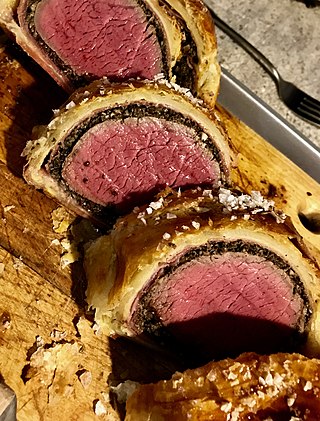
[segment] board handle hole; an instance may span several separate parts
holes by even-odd
[[[307,214],[299,211],[298,216],[300,220],[300,221],[305,228],[311,232],[315,234],[320,234],[320,212],[316,212]]]

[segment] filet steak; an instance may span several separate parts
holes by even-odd
[[[170,0],[165,2],[149,0],[120,0],[116,2],[109,0],[64,0],[22,0],[18,1],[0,0],[0,25],[16,39],[17,43],[65,89],[70,92],[95,80],[105,76],[111,81],[121,82],[136,78],[152,80],[160,73],[168,80],[173,81],[187,88],[213,106],[218,92],[220,77],[220,70],[216,57],[217,51],[215,33],[211,16],[201,0]]]
[[[27,181],[42,189],[81,215],[112,222],[117,215],[126,213],[135,207],[151,200],[155,194],[168,186],[184,189],[199,185],[217,186],[227,183],[229,179],[230,156],[227,138],[213,116],[198,103],[184,94],[164,84],[135,83],[130,85],[110,85],[104,81],[96,82],[86,90],[81,90],[72,97],[68,103],[40,134],[39,138],[29,143],[25,152],[28,156],[28,162],[24,174]]]
[[[220,189],[219,194],[211,190],[197,188],[180,194],[173,192],[118,221],[112,233],[96,240],[87,251],[85,262],[88,284],[87,298],[89,305],[96,309],[96,320],[109,334],[129,336],[146,343],[156,343],[200,362],[227,356],[235,356],[247,351],[270,352],[301,350],[312,355],[319,353],[319,331],[316,327],[319,291],[319,271],[310,258],[299,235],[293,229],[289,219],[274,210],[273,203],[264,199],[255,191],[251,196]]]

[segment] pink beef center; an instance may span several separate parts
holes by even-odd
[[[198,261],[187,264],[178,269],[153,296],[150,305],[154,307],[163,325],[168,327],[175,336],[184,341],[196,343],[212,351],[237,350],[237,351],[266,350],[271,345],[277,346],[287,341],[288,336],[296,325],[303,309],[303,301],[299,296],[293,295],[293,287],[288,276],[272,263],[260,257],[229,252],[223,255],[210,258],[203,258]]]
[[[120,80],[132,77],[151,79],[162,70],[161,50],[154,29],[148,25],[145,15],[135,0],[81,0],[77,1],[71,0],[42,0],[37,7],[35,14],[35,27],[41,37],[50,48],[67,64],[78,74],[90,74],[98,78],[104,76]]]
[[[154,194],[167,186],[176,187],[184,187],[205,184],[217,184],[220,176],[219,166],[195,141],[195,132],[191,129],[177,123],[151,117],[146,117],[141,119],[129,118],[124,121],[110,121],[99,124],[87,131],[66,160],[62,174],[71,189],[94,202],[103,205],[110,203],[116,204],[120,208],[140,204],[152,198]]]

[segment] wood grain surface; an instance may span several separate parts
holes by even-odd
[[[2,46],[0,53],[0,234],[0,374],[8,385],[15,391],[18,399],[18,420],[95,420],[101,402],[105,411],[98,419],[115,420],[121,419],[121,411],[109,396],[109,384],[116,384],[127,379],[149,382],[168,377],[178,366],[172,361],[138,345],[124,340],[113,340],[96,331],[91,319],[84,311],[85,278],[82,270],[81,259],[65,267],[61,264],[62,244],[66,237],[66,232],[58,232],[53,229],[53,213],[60,205],[25,183],[21,175],[24,162],[21,153],[35,125],[47,123],[53,109],[57,108],[67,97],[45,73],[13,46]],[[259,190],[271,199],[291,217],[298,231],[306,240],[319,262],[320,239],[317,215],[320,214],[320,186],[266,142],[238,120],[219,107],[218,112],[229,133],[236,155],[237,168],[233,169],[232,177],[235,183],[246,191]],[[310,222],[311,231],[300,224],[299,212]]]

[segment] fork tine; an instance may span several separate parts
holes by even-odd
[[[300,103],[298,107],[296,108],[303,109],[309,115],[311,115],[318,119],[320,122],[320,108],[316,108],[312,102],[313,101],[308,101],[305,97]]]
[[[296,113],[306,120],[311,121],[315,124],[320,126],[320,114],[318,114],[318,115],[311,112],[304,106],[303,107],[299,106],[296,109]]]
[[[303,99],[302,103],[305,103],[306,107],[307,107],[314,110],[314,111],[318,111],[320,114],[320,102],[308,96],[307,96]]]

